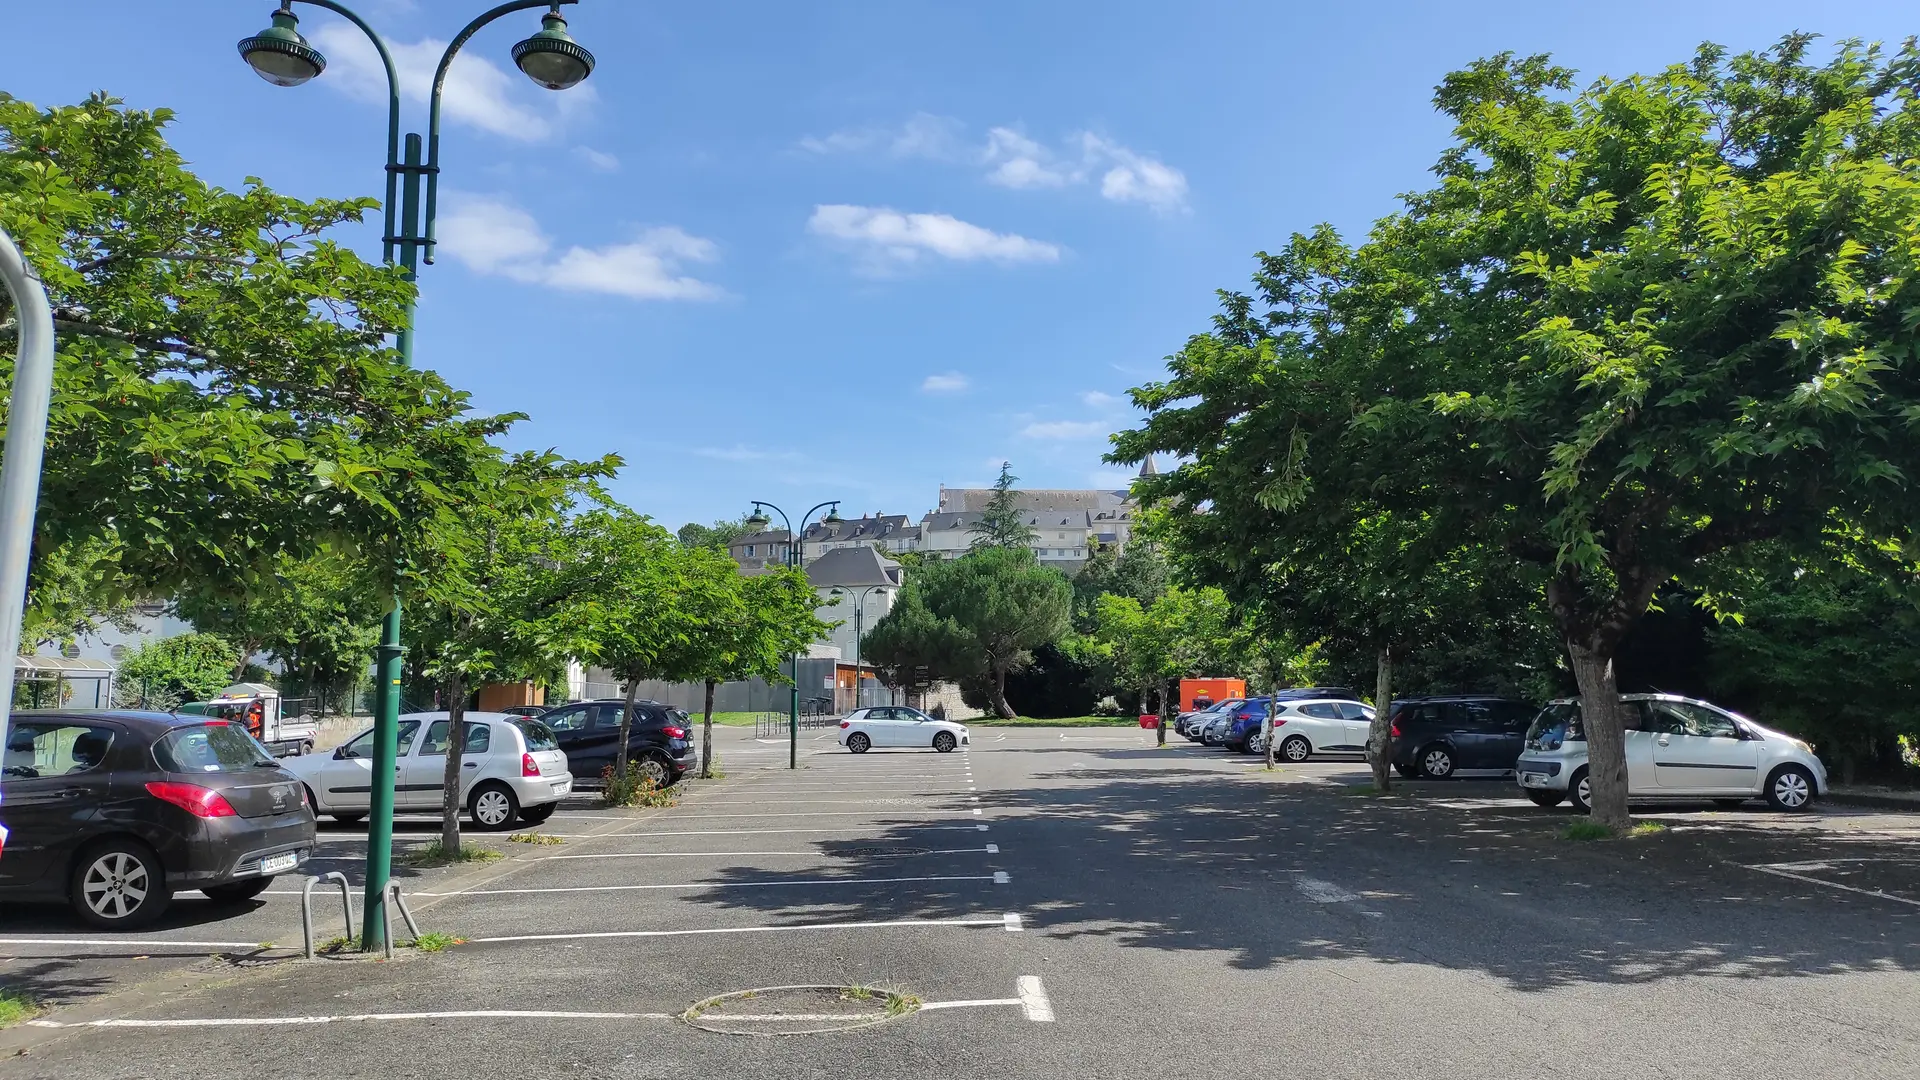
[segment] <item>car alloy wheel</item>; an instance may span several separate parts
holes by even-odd
[[[1798,766],[1785,766],[1776,771],[1770,781],[1768,789],[1768,801],[1776,809],[1786,811],[1797,811],[1806,809],[1812,801],[1812,782],[1810,776]]]
[[[1579,812],[1585,814],[1591,814],[1592,810],[1591,795],[1591,781],[1586,771],[1583,769],[1574,777],[1569,789],[1569,794],[1574,808]]]
[[[517,802],[509,790],[496,784],[490,784],[476,790],[470,800],[470,813],[477,826],[484,830],[500,830],[510,827],[517,813]]]
[[[655,787],[665,787],[668,783],[668,771],[666,766],[656,758],[646,757],[641,759],[636,763],[636,767],[642,777],[651,781]]]
[[[954,736],[948,732],[940,732],[933,738],[933,746],[939,753],[947,753],[953,750],[957,744]]]
[[[846,745],[850,752],[857,754],[865,753],[871,746],[871,739],[865,733],[855,732],[847,737]]]
[[[149,890],[154,884],[147,869],[137,857],[125,851],[111,851],[94,860],[84,872],[81,889],[83,901],[94,914],[104,919],[123,920],[137,910],[145,901]]]
[[[1301,736],[1291,736],[1281,744],[1282,755],[1290,762],[1304,762],[1311,756],[1311,746],[1307,739]]]
[[[1451,756],[1443,747],[1432,747],[1424,754],[1421,761],[1421,770],[1425,776],[1435,779],[1448,779],[1452,774],[1454,766]]]

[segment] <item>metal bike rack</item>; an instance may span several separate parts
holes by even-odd
[[[388,903],[383,906],[384,928],[384,954],[387,959],[393,958],[393,938],[391,913],[396,906],[400,911],[407,927],[416,941],[421,935],[418,925],[405,904],[399,884],[391,881],[387,888]]]
[[[312,899],[314,887],[331,880],[339,885],[345,925],[345,936],[350,939],[354,936],[354,932],[350,893],[350,882],[342,872],[330,872],[318,877],[309,878],[302,891],[302,912],[305,959],[315,959],[315,948],[312,912]]]

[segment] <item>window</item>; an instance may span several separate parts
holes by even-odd
[[[559,745],[552,730],[548,727],[543,718],[519,718],[509,721],[511,725],[520,730],[526,742],[527,750],[533,752],[557,750]]]
[[[1323,719],[1340,719],[1340,713],[1338,706],[1334,703],[1320,702],[1312,702],[1300,706],[1300,713],[1309,717]]]
[[[553,711],[543,715],[540,719],[547,728],[556,731],[572,731],[581,729],[587,726],[588,713],[586,706],[573,706]]]
[[[467,721],[465,725],[465,744],[462,756],[476,756],[490,751],[490,725],[484,721]],[[429,724],[420,752],[422,756],[443,756],[446,751],[451,720],[436,720]]]
[[[0,774],[6,779],[28,779],[90,772],[103,764],[112,745],[113,731],[107,728],[57,722],[16,722],[9,733],[4,755],[0,759]]]
[[[1647,729],[1657,734],[1736,739],[1740,738],[1740,731],[1731,719],[1713,710],[1687,702],[1649,700],[1642,703],[1648,715]]]
[[[155,757],[163,771],[184,773],[223,772],[275,766],[273,757],[241,727],[229,724],[207,724],[177,729],[163,736],[154,746]]]
[[[345,744],[341,749],[341,756],[345,758],[372,758],[374,754],[374,731],[370,730]],[[409,753],[416,734],[419,728],[419,722],[415,720],[404,720],[399,723],[398,733],[397,756],[404,756]]]
[[[755,555],[755,546],[750,544],[746,546],[746,557],[752,557]]]
[[[1362,719],[1372,721],[1375,711],[1370,707],[1357,702],[1338,703],[1339,712],[1344,719],[1353,720]]]

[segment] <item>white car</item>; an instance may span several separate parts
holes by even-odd
[[[1634,694],[1621,697],[1629,711],[1625,736],[1629,797],[1633,800],[1711,800],[1730,807],[1760,797],[1779,811],[1803,811],[1828,790],[1826,769],[1807,742],[1707,703],[1668,694]],[[1591,812],[1587,743],[1580,726],[1580,705],[1575,698],[1550,702],[1534,720],[1515,768],[1520,788],[1535,804],[1549,808],[1568,798],[1580,812]]]
[[[904,706],[881,706],[855,710],[840,721],[837,742],[853,753],[863,753],[873,747],[930,747],[942,753],[950,752],[957,746],[969,745],[969,731],[964,724],[937,719],[918,709]]]
[[[1309,700],[1281,700],[1274,718],[1274,733],[1277,740],[1276,757],[1289,762],[1304,762],[1318,753],[1365,754],[1374,711],[1371,706],[1348,699]],[[1258,754],[1266,753],[1264,717],[1260,728],[1252,733],[1247,743],[1248,752]]]
[[[536,825],[551,816],[559,800],[571,793],[573,778],[552,731],[538,719],[501,713],[465,712],[467,742],[463,752],[461,798],[476,826],[486,830],[507,829],[517,820]],[[282,766],[305,782],[314,811],[347,823],[363,819],[370,810],[373,732],[370,727],[328,754],[312,754],[282,760]],[[437,813],[441,808],[449,724],[447,712],[404,714],[399,720],[394,796],[396,813]]]

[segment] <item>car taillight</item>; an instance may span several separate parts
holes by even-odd
[[[840,729],[847,729],[850,725],[850,721],[846,720],[842,720],[839,724]]]
[[[522,760],[522,777],[536,777],[542,774],[540,768],[532,753],[523,753]]]
[[[1402,737],[1402,732],[1397,722],[1398,721],[1390,722],[1390,737],[1394,738],[1398,738]]]
[[[664,734],[671,739],[682,739],[687,737],[688,733],[686,728],[675,726],[668,726],[664,728]]]
[[[1276,717],[1273,722],[1274,727],[1284,726],[1287,722],[1286,717]]]
[[[176,782],[150,782],[145,785],[147,791],[155,797],[186,810],[197,817],[206,818],[233,817],[237,813],[230,803],[217,791],[196,785]]]

